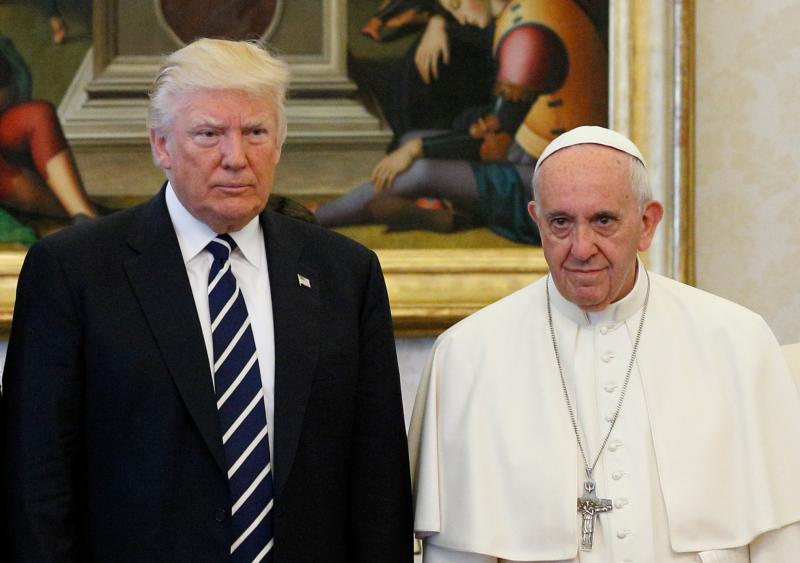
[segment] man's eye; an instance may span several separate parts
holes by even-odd
[[[555,228],[563,228],[567,226],[569,221],[565,218],[561,217],[556,217],[558,218],[554,218],[551,222],[551,225]]]

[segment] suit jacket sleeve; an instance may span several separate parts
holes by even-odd
[[[2,487],[5,530],[3,548],[10,562],[63,562],[79,560],[77,505],[80,501],[81,459],[83,443],[83,383],[81,367],[81,330],[76,295],[71,291],[62,266],[44,243],[37,243],[28,253],[19,278],[14,317],[4,373],[3,451],[5,464]]]
[[[355,546],[352,561],[365,563],[411,561],[413,543],[408,454],[398,370],[387,294],[377,258],[373,253],[364,303],[360,316],[360,373],[356,400],[357,410],[354,423],[353,444],[354,455],[349,485],[351,502],[349,510],[350,530],[353,535],[351,545]]]

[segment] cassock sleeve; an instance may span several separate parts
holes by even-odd
[[[750,563],[771,563],[796,561],[800,553],[800,521],[762,534],[750,544]]]
[[[433,545],[426,544],[423,553],[423,563],[497,563],[501,561],[496,558],[481,554],[470,553],[455,551]]]
[[[424,538],[441,531],[440,525],[438,437],[438,370],[435,366],[439,341],[434,347],[425,370],[420,379],[409,430],[409,441],[414,507],[414,530],[418,538]]]

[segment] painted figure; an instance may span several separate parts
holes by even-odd
[[[322,204],[315,210],[320,223],[327,226],[374,222],[385,223],[391,228],[418,228],[441,232],[482,224],[508,239],[533,244],[539,243],[538,231],[524,210],[530,195],[530,182],[536,159],[548,142],[565,131],[584,124],[604,124],[607,120],[607,52],[599,32],[585,10],[574,1],[516,0],[438,0],[458,23],[483,28],[495,24],[493,51],[497,66],[492,106],[465,126],[447,131],[417,131],[407,134],[398,148],[382,159],[374,168],[371,179],[338,200]],[[415,204],[417,198],[434,197],[449,203],[444,209],[425,209]]]
[[[476,108],[488,108],[491,98],[495,66],[492,54],[493,24],[484,28],[460,24],[436,0],[388,0],[360,31],[377,42],[389,42],[409,30],[415,30],[424,24],[424,30],[403,56],[392,64],[383,64],[363,69],[357,63],[352,66],[353,77],[359,85],[373,93],[381,107],[381,112],[394,133],[390,149],[395,150],[404,135],[412,131],[437,129],[442,130],[453,128],[455,122],[467,127],[469,119],[475,117]]]
[[[55,216],[67,216],[76,221],[96,216],[97,212],[94,205],[88,199],[69,147],[62,131],[55,108],[48,102],[40,100],[31,100],[31,82],[29,70],[10,40],[0,37],[0,204],[25,211]]]
[[[57,45],[63,44],[66,40],[68,31],[66,22],[58,7],[56,0],[40,0],[40,5],[48,19],[51,31],[52,42]]]

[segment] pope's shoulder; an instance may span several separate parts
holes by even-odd
[[[764,322],[760,315],[742,305],[704,290],[688,285],[665,276],[650,272],[650,276],[653,285],[652,300],[673,313],[680,311],[685,314],[696,318],[708,326],[719,325],[727,325],[738,322],[751,321]]]
[[[525,326],[533,319],[537,317],[545,318],[546,306],[545,279],[544,277],[481,309],[455,324],[438,337],[437,345],[456,342],[470,346],[486,345],[490,334],[492,343],[507,342],[520,336],[520,327]]]

